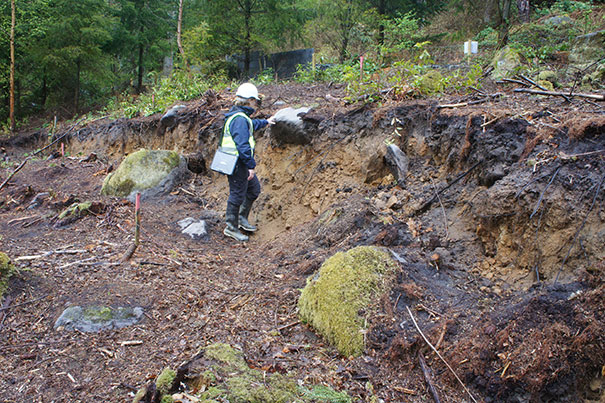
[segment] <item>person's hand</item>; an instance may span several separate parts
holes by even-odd
[[[253,179],[255,175],[255,171],[253,169],[249,169],[249,174],[247,180],[249,181]]]
[[[270,126],[275,124],[276,123],[275,120],[275,116],[272,116],[267,119],[268,125],[270,125]]]

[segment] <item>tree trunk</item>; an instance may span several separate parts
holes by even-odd
[[[138,69],[138,77],[137,82],[136,91],[139,95],[142,91],[143,83],[143,63],[144,49],[143,44],[139,44],[139,48]]]
[[[484,7],[484,18],[483,16],[484,23],[494,27],[499,25],[501,21],[501,15],[499,11],[499,0],[486,0]]]
[[[12,133],[15,129],[15,46],[14,48],[15,36],[16,14],[15,0],[11,0],[11,19],[10,42],[10,91],[9,108],[10,126],[10,130]]]
[[[511,8],[512,0],[505,0],[502,2],[501,17],[500,27],[499,34],[499,45],[502,47],[506,45],[508,41],[508,36],[510,21],[510,12]]]
[[[179,7],[177,27],[177,44],[186,70],[188,71],[189,69],[185,53],[182,44],[181,40],[182,24],[183,4],[183,0],[179,0]]]
[[[250,27],[251,19],[251,4],[250,0],[247,0],[245,3],[244,17],[245,29],[246,35],[245,33],[244,54],[244,70],[245,78],[250,78],[251,44],[251,25]]]
[[[526,23],[528,23],[530,19],[530,7],[529,0],[517,0],[517,5],[521,22]]]

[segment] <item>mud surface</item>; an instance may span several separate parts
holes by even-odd
[[[39,401],[131,401],[134,392],[168,366],[176,367],[213,342],[230,343],[243,351],[249,365],[270,372],[293,372],[307,384],[326,384],[349,393],[356,401],[421,402],[432,399],[417,355],[422,353],[432,372],[432,382],[443,401],[602,401],[605,339],[603,272],[605,268],[605,118],[591,104],[509,94],[495,102],[454,109],[438,108],[461,99],[394,102],[362,106],[333,100],[342,96],[342,87],[262,86],[266,97],[258,116],[267,117],[284,107],[313,107],[303,119],[305,140],[274,136],[268,129],[257,136],[258,174],[264,189],[250,217],[261,229],[245,244],[235,244],[222,235],[227,179],[208,170],[231,94],[209,93],[182,109],[168,128],[158,116],[120,121],[101,120],[73,130],[67,141],[68,158],[32,158],[0,192],[1,249],[22,269],[11,283],[0,318],[0,400],[8,402]],[[361,358],[343,357],[297,319],[296,301],[305,282],[331,254],[360,245],[375,245],[389,248],[401,267],[396,286],[379,302],[380,314],[368,318],[367,349]],[[141,243],[128,263],[120,259],[133,241],[133,204],[100,195],[101,182],[126,154],[140,148],[174,149],[187,156],[193,177],[166,196],[143,203]],[[64,308],[76,306],[144,307],[144,321],[133,326],[90,334],[52,329]],[[30,151],[45,143],[47,136],[34,131],[3,142],[5,165],[0,175],[3,182]],[[385,162],[386,144],[397,145],[409,159],[408,175],[398,182]],[[178,222],[187,217],[206,219],[209,236],[198,241],[180,233]],[[58,213],[76,201],[95,201],[95,211],[68,222],[58,220]]]

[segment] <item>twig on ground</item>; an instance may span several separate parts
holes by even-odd
[[[409,307],[405,306],[416,328],[424,340],[438,356],[447,367],[450,371],[455,377],[467,393],[473,402],[478,403],[471,393],[446,360],[442,356],[439,352],[430,342],[426,337],[419,327]]]
[[[436,403],[440,403],[440,399],[437,391],[432,380],[431,370],[427,365],[421,351],[418,351],[418,357],[419,361],[425,380],[427,383],[430,391]]]
[[[593,209],[601,189],[601,187],[605,179],[605,175],[603,175],[600,181],[597,186],[597,190],[596,191],[590,207],[575,235],[573,239],[569,249],[558,271],[553,284],[557,284],[560,274],[566,262],[569,257],[572,250],[579,235],[579,234],[584,227],[586,223],[588,217]]]

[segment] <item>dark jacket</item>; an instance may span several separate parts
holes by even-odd
[[[254,169],[256,165],[249,142],[249,138],[250,132],[248,123],[246,119],[242,117],[236,117],[231,121],[229,129],[232,137],[236,145],[239,155],[239,160],[249,169]],[[243,112],[249,116],[254,112],[253,108],[245,106],[233,106],[229,112],[224,115],[227,120],[232,115],[239,112]],[[253,127],[253,132],[268,125],[268,121],[265,119],[252,119]]]

